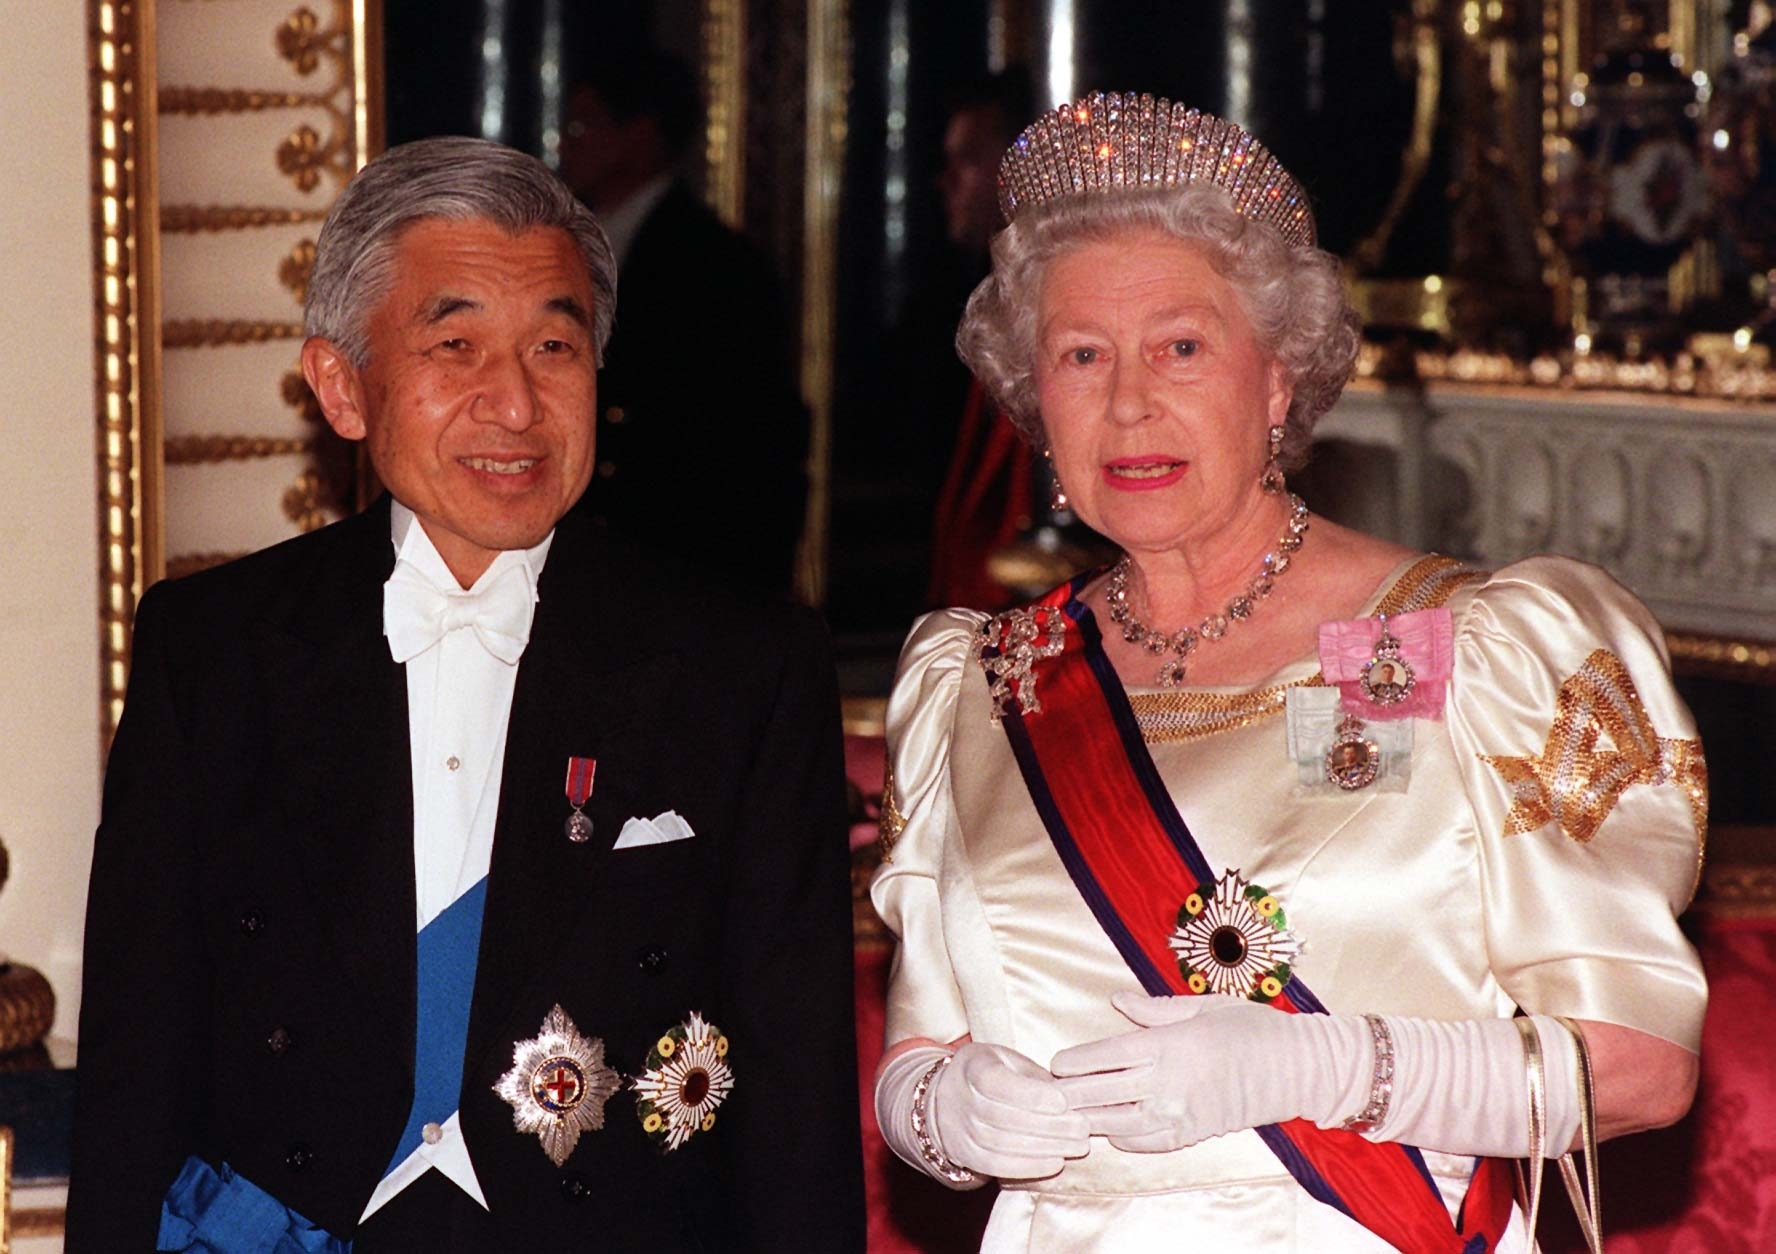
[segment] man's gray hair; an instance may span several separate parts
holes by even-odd
[[[423,139],[392,148],[371,161],[351,179],[331,209],[320,232],[305,304],[305,335],[326,338],[358,368],[369,358],[368,324],[372,312],[394,282],[394,259],[402,231],[420,219],[489,220],[515,236],[533,228],[557,228],[571,236],[585,263],[594,294],[593,323],[594,341],[599,364],[614,321],[617,267],[608,239],[592,214],[540,160],[491,141],[463,136]]]

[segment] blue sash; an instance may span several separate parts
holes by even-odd
[[[235,1173],[225,1162],[218,1171],[196,1156],[191,1156],[164,1198],[156,1250],[195,1254],[350,1254],[352,1244],[334,1237],[300,1216],[263,1190]]]
[[[416,1029],[414,1101],[398,1146],[383,1175],[388,1175],[421,1144],[426,1123],[444,1123],[459,1107],[470,1008],[476,973],[487,881],[485,875],[418,933],[418,999]]]

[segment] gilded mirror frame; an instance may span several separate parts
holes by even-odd
[[[115,730],[128,684],[130,642],[135,614],[146,588],[167,574],[165,425],[162,402],[164,330],[158,127],[159,112],[235,114],[296,104],[334,106],[335,102],[312,93],[301,95],[229,88],[178,90],[176,105],[164,100],[157,75],[160,7],[192,0],[88,0],[94,302],[96,339],[95,386],[100,587],[100,730],[105,745]],[[312,55],[344,62],[339,89],[350,94],[349,103],[334,109],[342,132],[311,157],[310,165],[343,164],[342,178],[381,147],[381,0],[291,0],[282,28],[265,32],[289,61]],[[203,229],[225,229],[312,217],[205,206],[193,212]],[[214,343],[246,342],[232,332]]]

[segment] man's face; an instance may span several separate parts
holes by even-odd
[[[631,187],[653,174],[647,143],[652,122],[644,118],[618,120],[598,93],[583,85],[571,93],[559,146],[559,172],[563,181],[579,196],[603,213],[619,202]]]
[[[985,105],[959,111],[949,120],[943,140],[944,165],[937,182],[944,202],[947,234],[952,243],[969,250],[984,252],[993,233],[1002,225],[997,199],[997,171],[1004,147],[995,110]]]
[[[500,550],[530,548],[543,539],[586,488],[593,464],[596,404],[593,288],[573,238],[558,228],[536,228],[514,237],[486,220],[423,219],[398,237],[393,284],[369,317],[369,361],[356,369],[323,340],[312,340],[304,347],[304,368],[333,428],[347,439],[364,439],[374,470],[395,498],[413,510],[446,563],[465,587],[479,577]]]

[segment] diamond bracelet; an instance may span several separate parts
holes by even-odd
[[[915,1085],[912,1097],[910,1122],[920,1154],[928,1166],[938,1177],[953,1184],[962,1185],[978,1183],[981,1178],[976,1172],[955,1163],[942,1153],[931,1133],[927,1119],[926,1108],[930,1090],[937,1076],[954,1061],[954,1053],[946,1053],[925,1071]]]
[[[1380,1128],[1387,1116],[1393,1091],[1394,1071],[1394,1047],[1390,1031],[1384,1017],[1367,1013],[1364,1017],[1368,1025],[1373,1045],[1373,1067],[1369,1099],[1365,1107],[1356,1115],[1347,1119],[1340,1125],[1342,1130],[1360,1133],[1372,1132]]]

